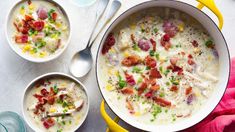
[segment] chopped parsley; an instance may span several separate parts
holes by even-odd
[[[207,40],[205,43],[206,47],[210,48],[214,48],[214,44],[212,40]]]
[[[162,91],[159,95],[160,97],[164,97],[165,95]]]
[[[157,28],[155,28],[153,29],[154,33],[156,33],[160,30]]]
[[[140,51],[140,49],[136,43],[134,43],[133,47],[132,45],[133,50],[138,51]]]
[[[150,50],[149,54],[151,55],[149,56],[154,56],[155,55],[155,51],[154,50]]]
[[[170,71],[169,69],[168,69],[164,71],[164,75],[167,76]]]
[[[172,76],[170,79],[171,83],[175,85],[179,85],[179,80]]]
[[[140,73],[142,71],[139,67],[135,66],[134,66],[132,70],[133,73]]]
[[[127,82],[125,80],[124,81],[120,75],[119,74],[119,79],[118,84],[120,88],[125,88],[123,87],[127,86]]]
[[[158,61],[159,59],[159,53],[156,53],[155,56]]]
[[[162,107],[161,107],[158,105],[153,105],[152,109],[153,107],[153,111],[150,113],[153,115],[153,119],[149,120],[152,122],[156,119],[157,115],[161,113],[162,111]]]
[[[147,66],[146,69],[146,70],[150,70],[151,68]]]
[[[56,94],[58,93],[58,89],[57,85],[54,85],[53,90]]]

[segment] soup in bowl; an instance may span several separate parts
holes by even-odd
[[[70,25],[69,20],[67,15],[61,6],[53,1],[35,0],[24,0],[16,4],[12,9],[7,19],[7,36],[10,45],[14,51],[21,56],[26,59],[30,61],[37,62],[43,62],[51,60],[57,57],[64,51],[68,44],[70,37]]]
[[[84,121],[86,117],[88,112],[89,106],[88,96],[84,86],[78,81],[74,78],[68,75],[60,73],[51,73],[44,75],[37,78],[30,83],[26,89],[25,94],[23,100],[23,111],[24,117],[26,121],[31,128],[36,131],[61,132],[67,132],[74,131],[79,128]]]

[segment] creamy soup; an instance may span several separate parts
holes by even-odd
[[[26,97],[26,110],[31,122],[38,127],[41,131],[54,132],[70,132],[76,129],[78,125],[80,125],[82,120],[85,118],[86,112],[88,107],[87,96],[85,92],[80,85],[71,80],[63,78],[50,78],[48,79],[41,80],[36,83],[28,93]]]
[[[119,24],[107,37],[101,50],[101,55],[99,58],[99,73],[101,84],[105,84],[103,88],[109,102],[119,109],[123,113],[128,115],[138,122],[146,124],[165,124],[174,123],[191,116],[200,109],[202,105],[206,102],[216,87],[218,81],[219,65],[219,57],[213,40],[200,23],[190,16],[177,10],[165,8],[155,8],[136,13],[132,15],[126,20]]]
[[[57,53],[62,49],[63,49],[68,40],[69,32],[69,27],[68,20],[63,11],[53,3],[42,0],[37,0],[29,1],[31,0],[20,3],[16,8],[15,6],[10,22],[12,23],[11,27],[12,33],[12,40],[15,44],[16,47],[20,49],[23,53],[27,54],[35,58],[44,58]]]

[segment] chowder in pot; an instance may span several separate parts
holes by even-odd
[[[178,10],[164,7],[155,7],[135,13],[120,23],[110,32],[101,48],[101,54],[98,61],[99,65],[99,76],[103,86],[101,89],[103,89],[108,100],[113,106],[118,107],[121,112],[131,117],[134,121],[142,124],[165,125],[175,123],[191,117],[205,104],[215,90],[219,79],[219,56],[213,39],[198,21],[189,15]]]

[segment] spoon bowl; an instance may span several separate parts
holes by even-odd
[[[83,50],[79,52],[78,52],[73,56],[70,66],[70,71],[73,75],[74,76],[80,78],[78,77],[82,77],[88,73],[91,69],[93,64],[93,59],[91,53],[90,48],[87,48]]]
[[[104,10],[98,18],[98,14],[96,12],[96,16],[98,19],[95,24],[94,26],[91,34],[86,47],[85,49],[76,53],[73,57],[71,61],[70,67],[70,71],[72,75],[78,78],[85,76],[91,69],[93,64],[93,60],[91,52],[91,48],[99,34],[102,30],[108,23],[116,13],[119,9],[121,6],[121,2],[118,0],[114,0],[111,5],[111,9],[108,13],[105,19],[106,19],[106,21],[102,26],[98,33],[97,33],[92,41],[91,40],[94,32],[97,26],[97,25],[101,19],[102,15],[104,14],[106,7],[107,9],[108,2]]]

